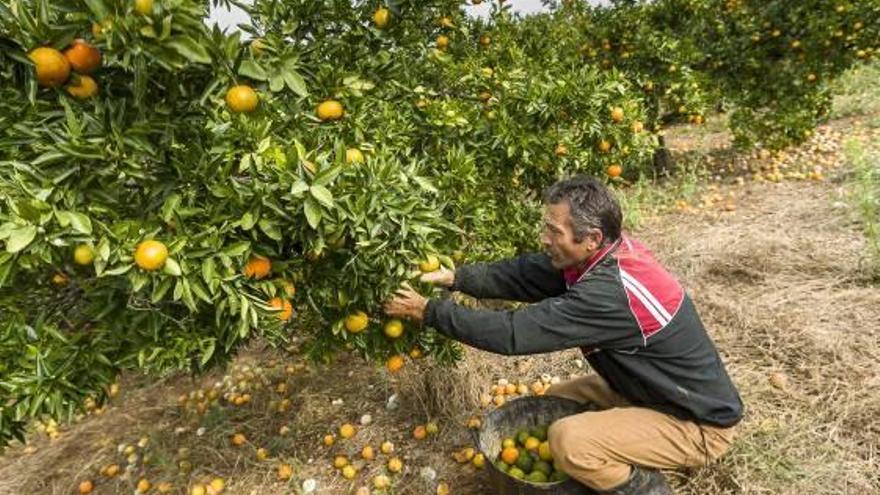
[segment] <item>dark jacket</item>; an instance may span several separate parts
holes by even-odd
[[[474,310],[456,304],[450,299],[431,299],[426,307],[424,322],[446,336],[483,350],[508,355],[543,353],[578,347],[582,349],[590,365],[621,395],[637,406],[647,407],[697,422],[719,426],[731,426],[742,418],[743,404],[692,302],[679,283],[634,239],[624,237],[593,255],[582,273],[554,269],[547,254],[532,254],[505,261],[462,266],[456,271],[453,289],[479,298],[506,299],[533,303],[519,310],[505,311]]]

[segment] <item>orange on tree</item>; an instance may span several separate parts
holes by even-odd
[[[282,321],[287,321],[291,318],[293,313],[293,309],[291,303],[288,301],[279,297],[276,297],[269,300],[268,305],[274,310],[280,310],[277,314],[278,319]]]
[[[348,148],[346,151],[346,163],[364,163],[364,156],[362,152],[357,148]]]
[[[560,143],[561,144],[557,144],[554,150],[554,154],[558,157],[562,157],[567,156],[569,152],[567,147],[565,145]]]
[[[168,252],[167,248],[162,242],[154,240],[146,240],[138,244],[134,254],[134,260],[137,266],[146,271],[153,271],[163,268],[168,258]]]
[[[101,64],[101,54],[98,49],[83,39],[75,39],[67,49],[63,52],[65,57],[73,70],[81,74],[90,74],[96,70]]]
[[[388,8],[380,7],[374,12],[373,17],[373,21],[377,28],[381,29],[385,28],[389,24],[391,14]]]
[[[230,88],[226,93],[225,100],[230,110],[236,113],[248,113],[253,111],[257,108],[259,101],[256,91],[250,86],[246,85],[237,85]]]
[[[64,272],[58,272],[53,275],[52,280],[53,284],[61,286],[65,285],[69,282],[69,278]]]
[[[609,152],[611,150],[612,146],[611,142],[603,139],[598,143],[597,147],[600,152],[605,153]]]
[[[624,112],[622,108],[618,107],[612,108],[610,113],[612,121],[616,123],[621,123],[624,119]]]
[[[430,254],[424,260],[419,263],[419,268],[423,273],[427,273],[435,271],[440,268],[440,260],[436,255]]]
[[[607,175],[612,178],[617,178],[621,176],[622,172],[622,167],[617,164],[613,164],[608,166],[606,170]]]
[[[333,121],[341,119],[344,114],[344,109],[342,104],[336,100],[330,99],[322,102],[317,106],[316,113],[318,118],[322,121]]]
[[[35,64],[37,81],[41,86],[48,87],[57,87],[62,85],[69,77],[71,69],[70,63],[64,55],[59,51],[50,47],[40,47],[31,51],[28,55],[29,59]]]
[[[84,244],[80,244],[75,248],[74,253],[74,262],[79,265],[88,265],[92,264],[95,258],[96,254],[94,249],[90,245]]]
[[[479,38],[479,44],[484,47],[488,47],[491,43],[491,38],[487,35],[481,35]]]
[[[634,133],[639,133],[643,131],[644,129],[644,124],[640,121],[636,121],[632,124],[631,128]]]
[[[248,278],[258,279],[257,280],[265,278],[271,273],[271,261],[267,258],[256,255],[250,258],[243,269],[243,275]]]
[[[436,38],[435,43],[436,46],[438,50],[444,51],[448,48],[449,44],[450,41],[448,37],[444,35],[441,35]]]
[[[296,292],[296,288],[293,282],[287,281],[282,281],[281,286],[285,295],[289,298],[293,298]]]
[[[384,324],[383,330],[385,335],[389,338],[394,339],[398,338],[402,335],[404,330],[403,323],[398,319],[391,319]]]
[[[65,89],[68,93],[75,98],[82,100],[90,98],[98,93],[98,86],[95,80],[91,76],[85,75],[76,75],[71,79],[71,83],[66,86]]]
[[[359,310],[354,313],[348,315],[344,321],[344,328],[351,333],[359,333],[367,328],[369,321],[368,316],[362,311]]]
[[[388,358],[385,365],[387,369],[390,373],[394,373],[398,372],[402,368],[404,364],[404,358],[400,355],[395,355]]]
[[[154,0],[134,0],[134,6],[135,12],[143,16],[151,15],[153,8]]]

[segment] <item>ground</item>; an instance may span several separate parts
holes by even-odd
[[[860,140],[870,147],[880,136],[880,121],[872,114],[839,118],[820,128],[810,143],[779,156],[734,154],[720,125],[673,130],[669,138],[680,164],[700,164],[675,180],[627,189],[626,202],[634,232],[681,279],[694,300],[747,406],[735,447],[717,463],[701,469],[666,474],[681,494],[880,494],[880,393],[880,287],[850,195],[851,168],[842,153],[844,140]],[[94,479],[97,494],[131,494],[140,478],[172,483],[177,494],[195,484],[222,476],[229,494],[301,493],[302,481],[315,479],[318,494],[351,494],[383,471],[389,456],[378,453],[379,444],[390,439],[404,464],[403,474],[392,476],[392,494],[434,494],[439,481],[448,483],[453,494],[485,495],[485,472],[455,462],[450,454],[471,444],[466,420],[488,410],[479,403],[498,379],[531,384],[543,376],[564,379],[586,372],[576,351],[510,359],[470,350],[455,370],[441,369],[426,359],[410,360],[397,376],[348,356],[323,366],[303,366],[289,349],[268,349],[255,342],[228,368],[203,377],[170,376],[160,380],[133,375],[123,376],[119,393],[105,409],[62,427],[56,439],[34,430],[27,445],[14,444],[0,459],[0,494],[71,494],[84,479]],[[179,395],[227,388],[223,379],[253,393],[248,404],[215,406],[201,417],[179,406]],[[359,469],[354,481],[345,480],[330,464],[338,454],[347,455]],[[413,427],[436,420],[440,432],[423,440],[412,439]],[[124,471],[112,480],[98,474],[101,468],[116,462]],[[338,427],[347,422],[358,427],[353,439],[339,439]],[[293,478],[279,482],[276,472],[280,463],[292,465]],[[360,460],[360,449],[369,443],[377,452],[375,461]],[[229,442],[234,433],[244,433],[247,442],[237,448]],[[321,442],[327,433],[337,433],[336,444],[328,447]],[[257,459],[259,447],[268,449],[268,459]],[[360,425],[363,414],[372,416],[368,425]]]

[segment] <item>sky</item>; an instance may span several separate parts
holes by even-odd
[[[228,10],[224,9],[214,9],[208,19],[209,24],[217,24],[223,29],[234,26],[245,21],[245,14],[239,9]],[[512,10],[524,14],[538,12],[545,10],[540,0],[511,0]],[[490,10],[490,1],[485,1],[477,6],[469,6],[465,8],[475,15],[486,16]]]

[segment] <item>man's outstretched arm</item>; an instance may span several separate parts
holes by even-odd
[[[527,302],[534,302],[560,295],[566,291],[565,281],[561,271],[553,267],[547,254],[527,254],[513,259],[490,263],[478,263],[465,265],[456,270],[451,277],[448,272],[436,275],[437,281],[442,281],[453,290],[459,291],[477,298],[500,299]],[[422,279],[432,278],[429,273]]]

